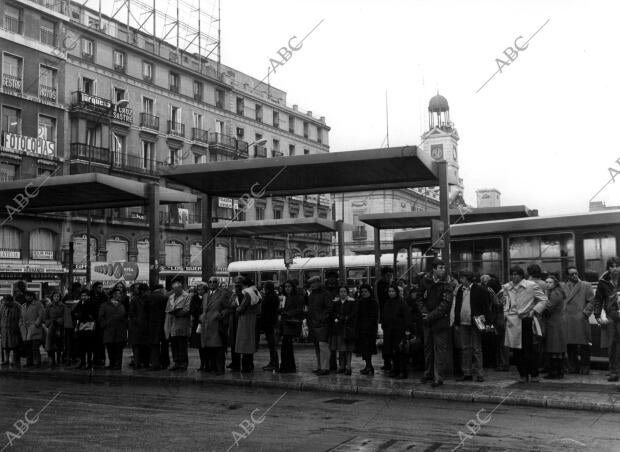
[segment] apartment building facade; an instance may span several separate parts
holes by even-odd
[[[260,84],[258,80],[206,58],[185,52],[74,2],[60,2],[1,0],[2,88],[0,95],[3,140],[0,156],[0,175],[5,181],[38,176],[98,172],[145,181],[156,181],[161,166],[203,163],[233,159],[271,158],[329,151],[329,129],[324,120],[286,104],[286,92]],[[53,238],[45,241],[46,256],[54,255],[54,268],[65,267],[68,244],[74,242],[73,261],[77,275],[84,271],[86,240],[85,212],[73,212],[33,217],[25,215],[2,227],[0,249],[31,249],[33,223]],[[91,213],[94,220],[91,236],[91,260],[101,262],[122,261],[148,263],[148,234],[143,207],[120,209],[98,209],[94,204]],[[196,271],[200,263],[201,240],[197,230],[186,230],[186,225],[200,221],[200,204],[161,207],[160,220],[162,225],[161,272]],[[331,218],[331,197],[318,195],[259,199],[250,208],[231,198],[219,198],[212,215],[219,220],[263,220],[303,216]],[[231,260],[275,258],[284,257],[285,237],[217,238],[217,270],[224,270]],[[331,234],[290,236],[292,253],[311,257],[330,253]],[[28,256],[4,255],[13,264],[29,265]],[[185,186],[167,186],[188,191]]]

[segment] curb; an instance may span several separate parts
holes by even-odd
[[[89,383],[102,383],[160,384],[167,388],[187,385],[206,386],[231,386],[245,388],[276,389],[291,390],[303,392],[325,392],[351,395],[356,394],[379,397],[395,397],[411,399],[439,400],[486,404],[496,404],[568,410],[603,412],[620,412],[620,401],[598,402],[559,398],[542,394],[538,395],[520,394],[516,391],[512,391],[512,396],[506,397],[511,393],[504,389],[505,394],[493,394],[474,392],[455,392],[451,388],[435,391],[417,385],[410,389],[406,388],[375,387],[366,385],[323,383],[318,382],[262,380],[243,378],[236,379],[216,377],[161,375],[147,375],[133,374],[64,372],[11,370],[0,372],[0,378],[7,377],[70,382]]]

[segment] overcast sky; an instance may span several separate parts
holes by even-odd
[[[293,36],[302,37],[323,19],[321,25],[308,37],[299,51],[270,78],[273,85],[288,92],[288,102],[327,117],[332,153],[381,146],[385,137],[385,90],[389,97],[390,146],[420,143],[420,135],[427,127],[427,102],[437,90],[449,100],[451,117],[461,137],[459,145],[460,173],[465,182],[465,201],[474,204],[476,188],[498,187],[504,205],[523,204],[547,214],[587,211],[588,201],[609,178],[608,168],[620,157],[616,136],[620,73],[618,58],[619,29],[617,1],[438,1],[266,0],[222,0],[222,62],[262,79],[278,50]],[[506,66],[476,95],[476,91],[498,68],[496,58],[508,59],[502,54],[520,35],[519,46],[550,19],[511,64]],[[596,199],[620,205],[620,180],[603,191]]]

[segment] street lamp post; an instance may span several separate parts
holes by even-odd
[[[92,222],[91,211],[89,208],[87,211],[87,229],[86,233],[87,237],[86,250],[86,280],[87,284],[91,282],[91,230]],[[114,112],[118,111],[118,108],[122,106],[126,105],[130,102],[126,99],[121,99],[117,104],[113,105],[112,110]],[[89,147],[88,172],[89,174],[91,171],[92,165],[92,147]],[[95,122],[99,122],[103,116],[105,112],[105,110],[100,113]]]

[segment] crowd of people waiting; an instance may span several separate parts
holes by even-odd
[[[0,302],[0,337],[2,366],[21,367],[24,358],[26,367],[41,367],[41,346],[47,351],[51,369],[61,365],[89,369],[97,367],[120,371],[125,345],[132,347],[131,366],[137,369],[186,371],[188,367],[188,347],[197,348],[200,356],[200,371],[223,375],[229,351],[231,372],[254,372],[254,357],[261,333],[265,336],[271,360],[262,370],[283,373],[297,372],[293,343],[303,336],[314,343],[317,367],[314,373],[321,376],[334,372],[352,376],[352,358],[355,353],[364,360],[361,375],[374,375],[373,357],[381,346],[383,369],[391,378],[406,379],[410,368],[424,371],[421,381],[435,387],[443,384],[449,360],[453,361],[458,380],[484,382],[483,367],[491,362],[498,371],[508,371],[511,351],[522,382],[536,382],[542,369],[549,379],[563,378],[564,372],[588,374],[590,369],[591,328],[588,319],[593,313],[598,325],[605,326],[604,342],[609,352],[609,381],[617,381],[620,358],[620,314],[617,296],[620,273],[620,258],[611,258],[595,289],[580,278],[576,267],[569,267],[563,283],[554,275],[545,275],[536,263],[527,267],[527,274],[520,266],[510,268],[510,281],[502,285],[493,275],[477,275],[466,269],[452,276],[440,259],[433,260],[431,272],[418,275],[410,286],[403,280],[394,281],[392,269],[384,268],[375,290],[367,283],[354,288],[339,284],[337,272],[328,272],[324,285],[319,276],[310,277],[304,287],[291,279],[279,287],[268,281],[259,290],[248,277],[238,276],[231,291],[214,276],[187,291],[181,281],[174,281],[169,292],[159,285],[134,284],[127,289],[121,281],[106,292],[98,281],[89,289],[76,282],[66,295],[54,291],[40,301],[21,282],[16,284],[13,295],[5,295]]]

